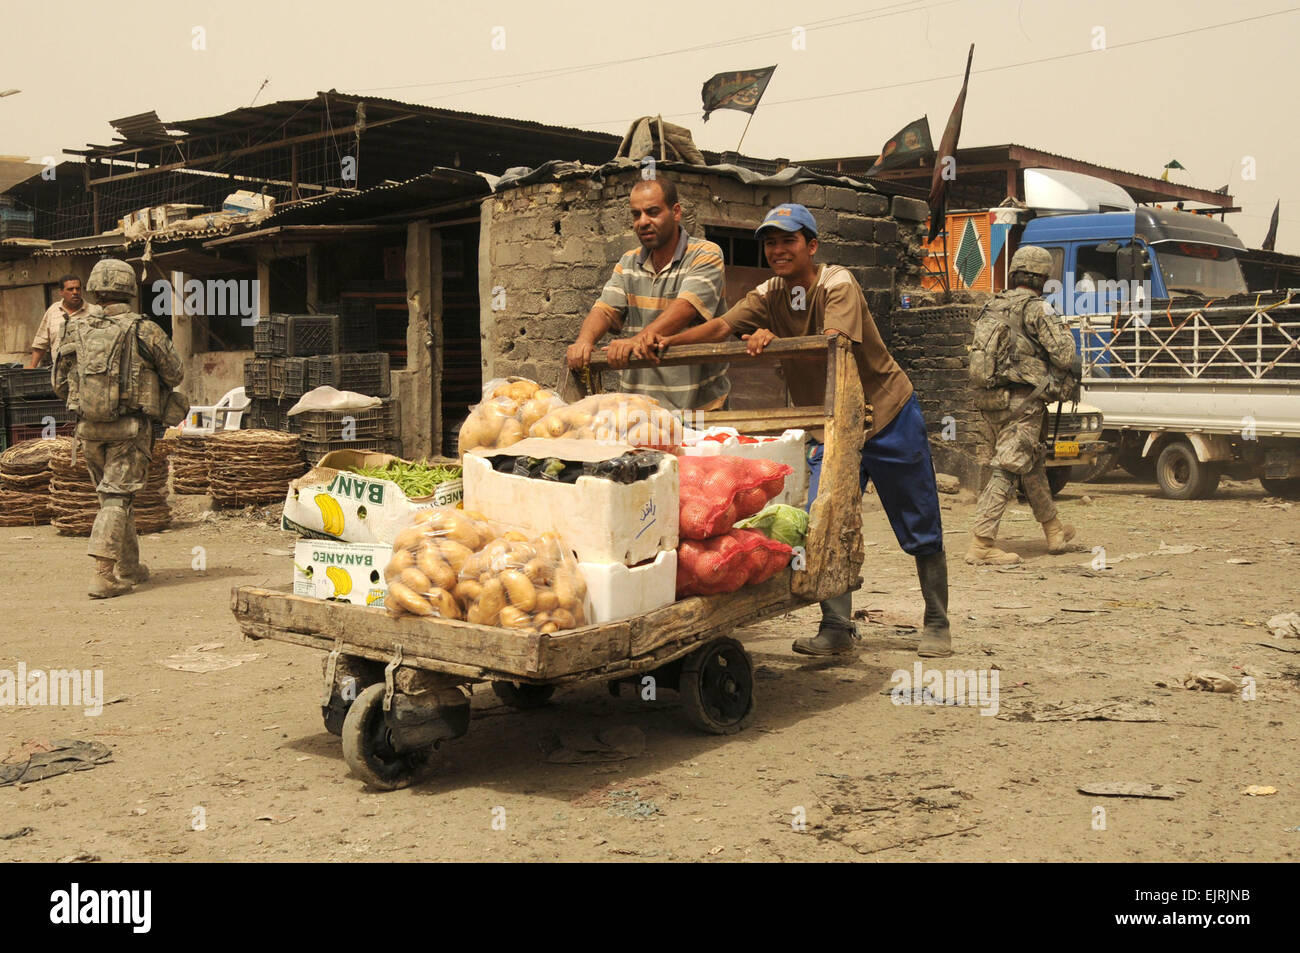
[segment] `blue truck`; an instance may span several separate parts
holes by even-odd
[[[1084,360],[1083,403],[1102,414],[1104,428],[1098,446],[1105,448],[1089,475],[1097,476],[1116,463],[1139,478],[1155,478],[1166,496],[1177,500],[1212,496],[1222,475],[1259,479],[1267,492],[1291,498],[1300,496],[1300,293],[1278,289],[1266,294],[1248,293],[1239,258],[1247,249],[1230,226],[1209,216],[1175,209],[1138,207],[1119,187],[1084,176],[1026,171],[1026,193],[1031,209],[997,210],[1012,213],[1008,253],[1021,243],[1042,246],[1053,256],[1054,269],[1045,295],[1072,328]]]

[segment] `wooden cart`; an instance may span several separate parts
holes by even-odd
[[[825,362],[828,382],[825,406],[718,412],[704,415],[706,423],[735,425],[749,433],[778,432],[791,427],[826,428],[820,493],[811,511],[804,571],[785,570],[764,584],[724,595],[688,598],[641,616],[549,634],[520,634],[511,630],[437,618],[391,617],[381,609],[324,601],[256,587],[239,587],[232,591],[232,609],[245,637],[295,643],[327,652],[321,702],[326,728],[342,737],[344,760],[363,781],[381,790],[405,787],[418,773],[439,743],[468,731],[470,686],[488,681],[502,701],[521,710],[544,705],[559,684],[605,680],[616,694],[620,683],[654,675],[656,686],[676,689],[691,723],[708,733],[727,734],[743,729],[754,712],[752,663],[732,631],[858,587],[863,556],[858,457],[868,413],[853,357],[843,339],[808,337],[774,341],[761,356],[749,357],[741,343],[676,348],[663,357],[663,366],[715,361],[800,361]],[[589,379],[598,381],[609,365],[603,352],[593,359]],[[562,386],[571,399],[586,390],[574,374]]]

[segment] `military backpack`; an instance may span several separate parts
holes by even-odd
[[[73,351],[76,357],[70,373],[68,408],[82,420],[96,422],[112,422],[129,408],[134,390],[134,382],[130,375],[131,363],[127,349],[135,347],[139,315],[131,315],[132,320],[121,321],[110,318],[69,322],[60,355]]]
[[[976,389],[991,389],[1005,387],[1017,380],[1011,373],[1016,367],[1020,356],[1035,356],[1037,350],[1022,330],[1024,310],[1037,298],[1027,296],[1021,305],[999,294],[987,303],[976,320],[970,353],[969,368],[970,382]]]

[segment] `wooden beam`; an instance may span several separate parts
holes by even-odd
[[[215,153],[210,155],[117,175],[112,175],[92,180],[96,184],[111,182],[119,182],[178,169],[190,168],[282,147],[327,138],[341,137],[357,131],[358,126],[354,124],[349,126],[317,133],[306,134],[234,150]],[[367,130],[416,117],[412,113],[398,117],[366,124]]]
[[[766,347],[763,352],[750,359],[756,362],[770,362],[803,358],[814,359],[826,356],[830,340],[825,336],[813,335],[794,338],[778,338]],[[674,365],[680,365],[725,362],[729,356],[739,357],[747,355],[747,344],[738,340],[713,344],[683,345],[673,347],[664,352],[664,356],[671,354]],[[611,370],[608,362],[607,349],[602,349],[592,354],[590,365],[591,372]],[[634,360],[625,365],[629,368],[655,367],[658,363],[647,360]]]
[[[231,245],[251,244],[290,240],[309,241],[319,241],[340,238],[356,237],[400,230],[400,226],[366,225],[289,225],[272,227],[213,239],[202,244],[204,248]]]

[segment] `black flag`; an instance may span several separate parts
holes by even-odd
[[[702,97],[704,112],[703,120],[707,121],[711,112],[717,109],[734,109],[753,114],[775,69],[775,65],[767,68],[719,73],[705,82],[702,88]]]
[[[974,44],[970,45],[962,87],[949,118],[936,155],[929,197],[931,223],[928,241],[933,241],[945,225],[948,181],[944,176],[949,160],[955,163],[955,153],[961,128],[970,70],[973,57]]]
[[[887,169],[899,167],[908,163],[908,161],[933,150],[928,121],[928,117],[924,116],[905,127],[893,136],[882,148],[880,154],[865,175],[870,176]]]
[[[1263,250],[1274,251],[1276,240],[1279,220],[1280,204],[1280,199],[1275,205],[1271,218],[1267,234],[1261,247]]]

